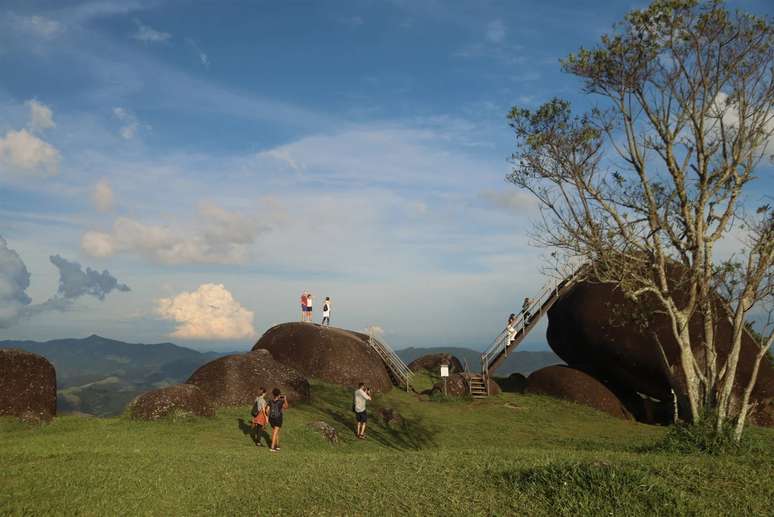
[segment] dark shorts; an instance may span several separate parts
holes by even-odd
[[[312,307],[304,306],[302,306],[302,311],[307,312],[312,312]]]
[[[367,421],[367,411],[362,411],[364,412],[356,412],[356,421],[359,423],[366,423]]]
[[[283,417],[281,416],[277,418],[269,418],[269,424],[270,424],[272,428],[281,428],[283,423]]]

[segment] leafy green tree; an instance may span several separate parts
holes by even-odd
[[[749,189],[774,143],[774,30],[770,19],[727,10],[721,2],[700,3],[692,0],[655,0],[647,9],[631,11],[596,47],[571,54],[562,62],[564,70],[584,80],[584,91],[601,100],[589,113],[574,115],[567,100],[553,99],[534,111],[514,107],[508,116],[518,144],[509,181],[533,193],[541,203],[543,217],[533,232],[540,243],[557,251],[564,260],[591,263],[593,275],[601,281],[614,282],[634,301],[655,300],[659,310],[667,314],[680,352],[677,364],[669,364],[661,343],[657,344],[686,419],[697,421],[709,411],[715,416],[717,432],[733,422],[735,439],[739,440],[750,408],[750,397],[761,361],[774,340],[770,325],[760,340],[754,374],[739,397],[733,392],[747,314],[771,308],[774,289],[774,210],[765,198],[753,196]],[[729,319],[734,330],[729,354],[720,357],[714,331],[721,318]],[[714,251],[721,239],[733,237],[742,241],[730,260],[716,260]],[[705,326],[701,343],[693,343],[688,324],[697,313]]]

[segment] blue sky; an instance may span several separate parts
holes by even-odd
[[[540,271],[544,251],[531,246],[528,231],[535,203],[504,181],[514,143],[504,115],[513,104],[532,107],[558,94],[584,106],[577,80],[561,72],[557,60],[582,45],[590,46],[637,2],[444,2],[431,0],[305,2],[61,1],[0,1],[0,17],[0,136],[18,152],[0,163],[0,228],[6,260],[21,279],[28,272],[29,284],[16,290],[16,304],[0,308],[0,339],[47,339],[98,334],[134,342],[174,341],[201,349],[245,349],[270,325],[296,318],[300,291],[333,297],[333,324],[356,329],[379,326],[394,347],[454,345],[482,347],[492,340],[523,296],[535,293],[545,280]],[[52,254],[83,267],[72,282],[90,283],[89,269],[109,272],[98,291],[60,289],[60,270]],[[762,15],[774,12],[768,1],[750,1],[731,4]],[[77,294],[54,310],[27,310],[70,294]],[[527,348],[545,347],[542,329]]]

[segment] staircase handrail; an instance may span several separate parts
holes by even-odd
[[[524,335],[531,321],[536,321],[536,319],[542,316],[544,304],[554,296],[558,295],[560,289],[563,289],[575,281],[584,268],[581,265],[563,280],[550,279],[543,287],[538,297],[532,300],[526,311],[522,309],[518,314],[513,326],[516,332],[514,337],[517,338]],[[493,359],[509,346],[508,331],[507,326],[498,335],[487,350],[481,355],[482,369],[482,373],[487,377],[489,368]],[[525,313],[530,313],[530,321],[524,322]]]
[[[410,388],[411,378],[413,377],[413,373],[398,355],[393,351],[391,347],[373,335],[369,333],[369,343],[373,349],[377,352],[388,367],[393,373],[399,382],[404,383],[408,391]]]

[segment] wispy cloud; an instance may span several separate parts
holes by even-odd
[[[499,20],[494,20],[488,23],[486,29],[486,39],[490,42],[494,44],[499,44],[503,43],[506,37],[506,29],[505,25],[503,21],[498,19]]]
[[[211,62],[208,56],[201,48],[196,42],[196,41],[191,38],[186,38],[186,42],[189,47],[194,51],[200,62],[204,66],[208,68]]]
[[[47,106],[32,98],[24,103],[30,108],[30,117],[28,126],[33,132],[38,132],[55,127],[52,110]]]
[[[162,43],[168,41],[172,36],[170,33],[162,32],[142,23],[139,19],[135,19],[135,23],[137,27],[136,31],[130,36],[136,40],[145,43]]]
[[[82,236],[81,243],[82,250],[90,256],[104,258],[120,254],[129,254],[138,255],[157,263],[169,265],[182,264],[229,264],[242,263],[247,260],[249,245],[253,243],[257,235],[268,230],[252,217],[227,211],[211,203],[202,203],[199,208],[198,217],[194,228],[187,228],[182,225],[172,227],[145,223],[126,217],[117,218],[110,232],[88,231]]]
[[[119,133],[123,139],[130,140],[137,136],[138,131],[141,127],[148,128],[150,127],[146,125],[141,125],[136,115],[128,109],[123,107],[114,107],[112,111],[115,118],[122,124],[119,130]]]

